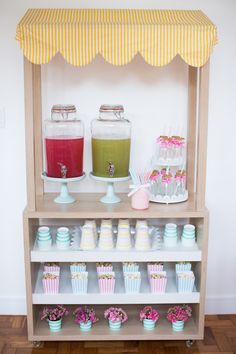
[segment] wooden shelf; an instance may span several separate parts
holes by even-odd
[[[189,248],[183,247],[180,242],[177,247],[171,248],[164,248],[164,246],[159,250],[143,251],[137,251],[133,249],[129,251],[117,251],[116,249],[108,251],[102,251],[98,249],[90,251],[62,250],[58,250],[54,243],[50,251],[40,251],[36,244],[31,252],[31,261],[35,262],[105,262],[109,261],[118,262],[132,261],[141,262],[161,261],[166,262],[174,262],[189,261],[196,262],[201,261],[202,257],[202,251],[199,249],[197,244],[193,247]]]
[[[121,202],[116,204],[104,204],[100,202],[101,194],[88,193],[84,194],[75,194],[76,202],[72,204],[68,205],[57,204],[53,201],[56,195],[52,193],[47,193],[41,197],[37,197],[36,204],[36,211],[31,211],[27,209],[26,210],[27,217],[32,218],[103,218],[104,216],[107,218],[180,218],[203,217],[206,215],[206,209],[198,210],[196,206],[196,199],[195,194],[189,197],[188,201],[177,204],[165,205],[151,202],[148,210],[135,210],[131,208],[130,200],[126,194],[120,194]]]
[[[99,292],[96,268],[95,263],[86,265],[89,273],[88,290],[88,294],[73,294],[72,290],[69,266],[65,266],[61,267],[59,294],[44,294],[42,284],[43,266],[39,269],[34,292],[32,296],[33,300],[33,304],[56,304],[60,303],[67,304],[145,304],[147,303],[152,304],[199,303],[200,299],[200,294],[195,288],[193,293],[178,293],[177,291],[174,267],[165,265],[165,269],[167,272],[167,286],[165,294],[157,294],[151,293],[146,270],[146,264],[140,264],[141,278],[141,291],[137,294],[126,294],[124,284],[122,269],[120,263],[113,263],[116,278],[115,293],[113,294],[100,294]]]
[[[166,319],[160,319],[157,326],[154,330],[145,330],[139,320],[137,313],[129,316],[128,320],[119,331],[114,331],[110,330],[106,320],[101,317],[99,321],[94,325],[91,331],[85,332],[81,331],[78,325],[74,322],[73,318],[69,317],[65,318],[60,332],[54,333],[49,331],[47,322],[38,320],[34,329],[34,333],[31,340],[38,341],[80,341],[92,341],[131,340],[176,340],[201,339],[201,336],[198,332],[197,327],[193,319],[190,319],[186,325],[184,331],[180,332],[174,332],[171,327],[171,325]]]

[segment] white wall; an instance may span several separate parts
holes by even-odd
[[[235,251],[236,247],[235,233],[230,224],[234,219],[233,197],[235,193],[234,181],[236,170],[234,162],[234,146],[236,122],[234,118],[236,73],[234,62],[236,51],[236,42],[234,36],[236,29],[235,15],[236,11],[236,2],[232,0],[167,0],[163,1],[159,0],[79,0],[36,0],[33,7],[116,7],[201,9],[217,24],[219,32],[219,43],[214,52],[211,61],[207,187],[206,203],[210,211],[210,233],[206,312],[211,313],[236,313],[236,278],[230,275],[236,267]],[[75,68],[65,64],[62,58],[56,57],[51,64],[43,68],[43,85],[44,117],[48,116],[51,105],[56,102],[71,102],[76,104],[84,115],[86,130],[86,141],[85,170],[89,173],[91,166],[89,139],[89,124],[91,119],[95,117],[100,103],[109,102],[119,102],[123,103],[133,123],[133,138],[132,161],[134,166],[145,166],[150,159],[155,138],[167,124],[182,125],[186,120],[186,84],[187,75],[186,68],[178,58],[170,65],[161,69],[150,67],[138,56],[129,66],[114,68],[98,57],[91,65],[84,68]],[[6,127],[0,130],[1,192],[0,214],[1,226],[0,269],[0,313],[25,313],[25,294],[23,252],[22,211],[26,203],[25,175],[24,133],[23,65],[22,58],[18,43],[14,40],[16,24],[28,7],[32,7],[32,1],[28,0],[15,1],[11,0],[0,0],[0,114],[5,107]],[[102,191],[105,186],[96,184],[87,178],[76,190]],[[122,185],[119,190],[126,190],[126,185]]]

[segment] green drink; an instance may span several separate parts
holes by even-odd
[[[129,170],[130,148],[130,138],[126,139],[106,139],[92,138],[92,149],[93,171],[93,175],[100,177],[109,177],[114,178],[121,177],[125,177],[129,175]]]

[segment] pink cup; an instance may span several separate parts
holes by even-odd
[[[144,210],[144,209],[148,209],[149,205],[149,193],[145,187],[140,187],[132,196],[131,201],[131,205],[133,209]]]

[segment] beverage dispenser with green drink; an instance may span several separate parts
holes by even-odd
[[[92,133],[92,152],[93,176],[109,178],[120,178],[129,176],[130,145],[131,141],[131,124],[128,120],[124,118],[124,109],[122,105],[101,105],[99,112],[99,118],[92,121],[91,127]]]

